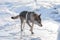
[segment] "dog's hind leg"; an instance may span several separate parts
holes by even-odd
[[[23,19],[21,17],[21,29],[20,27],[21,31],[21,37],[20,37],[22,40],[23,36]]]
[[[23,31],[23,23],[24,21],[21,17],[21,31]]]
[[[32,35],[33,34],[34,34],[33,30],[34,22],[32,22],[32,25],[30,30]]]
[[[24,19],[23,26],[23,30],[25,26],[25,22],[26,22]]]

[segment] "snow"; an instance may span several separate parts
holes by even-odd
[[[42,0],[37,0],[37,2],[34,1],[36,0],[24,0],[26,1],[22,0],[0,0],[0,40],[60,40],[60,2],[59,4],[60,1],[59,0],[53,1],[55,0],[44,0],[46,1]],[[18,15],[21,11],[25,11],[23,10],[31,11],[35,11],[38,15],[41,14],[42,21],[43,27],[41,27],[36,24],[34,26],[34,30],[33,28],[34,33],[32,36],[29,30],[30,28],[26,23],[25,26],[24,30],[22,33],[20,30],[20,24],[21,26],[20,21],[19,19],[14,20],[10,18],[13,16],[14,16]],[[33,3],[33,4],[32,5],[32,3]],[[57,9],[54,9],[55,8]]]

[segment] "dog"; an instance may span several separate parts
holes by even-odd
[[[31,12],[27,11],[23,11],[18,15],[10,18],[15,19],[20,18],[21,22],[21,31],[23,31],[23,27],[22,26],[24,22],[25,19],[26,21],[26,22],[29,26],[31,29],[30,28],[31,34],[34,34],[33,29],[34,23],[37,22],[37,23],[41,28],[42,26],[41,19],[41,15],[42,14],[38,15],[34,12],[29,11]],[[32,24],[31,26],[29,22],[33,23]]]

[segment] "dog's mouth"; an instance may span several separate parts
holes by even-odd
[[[43,25],[35,21],[35,25],[36,24],[41,27],[43,26]]]
[[[41,27],[43,26],[43,25],[39,23],[36,24]]]

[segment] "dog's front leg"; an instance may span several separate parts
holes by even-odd
[[[30,24],[28,20],[27,23],[30,27],[31,34],[35,34],[33,32],[34,20],[32,23],[32,27]]]
[[[30,28],[31,26],[29,22],[28,20],[27,23],[29,26]]]
[[[30,31],[31,29],[31,34],[34,34],[33,30],[34,22],[32,22],[32,25]]]

